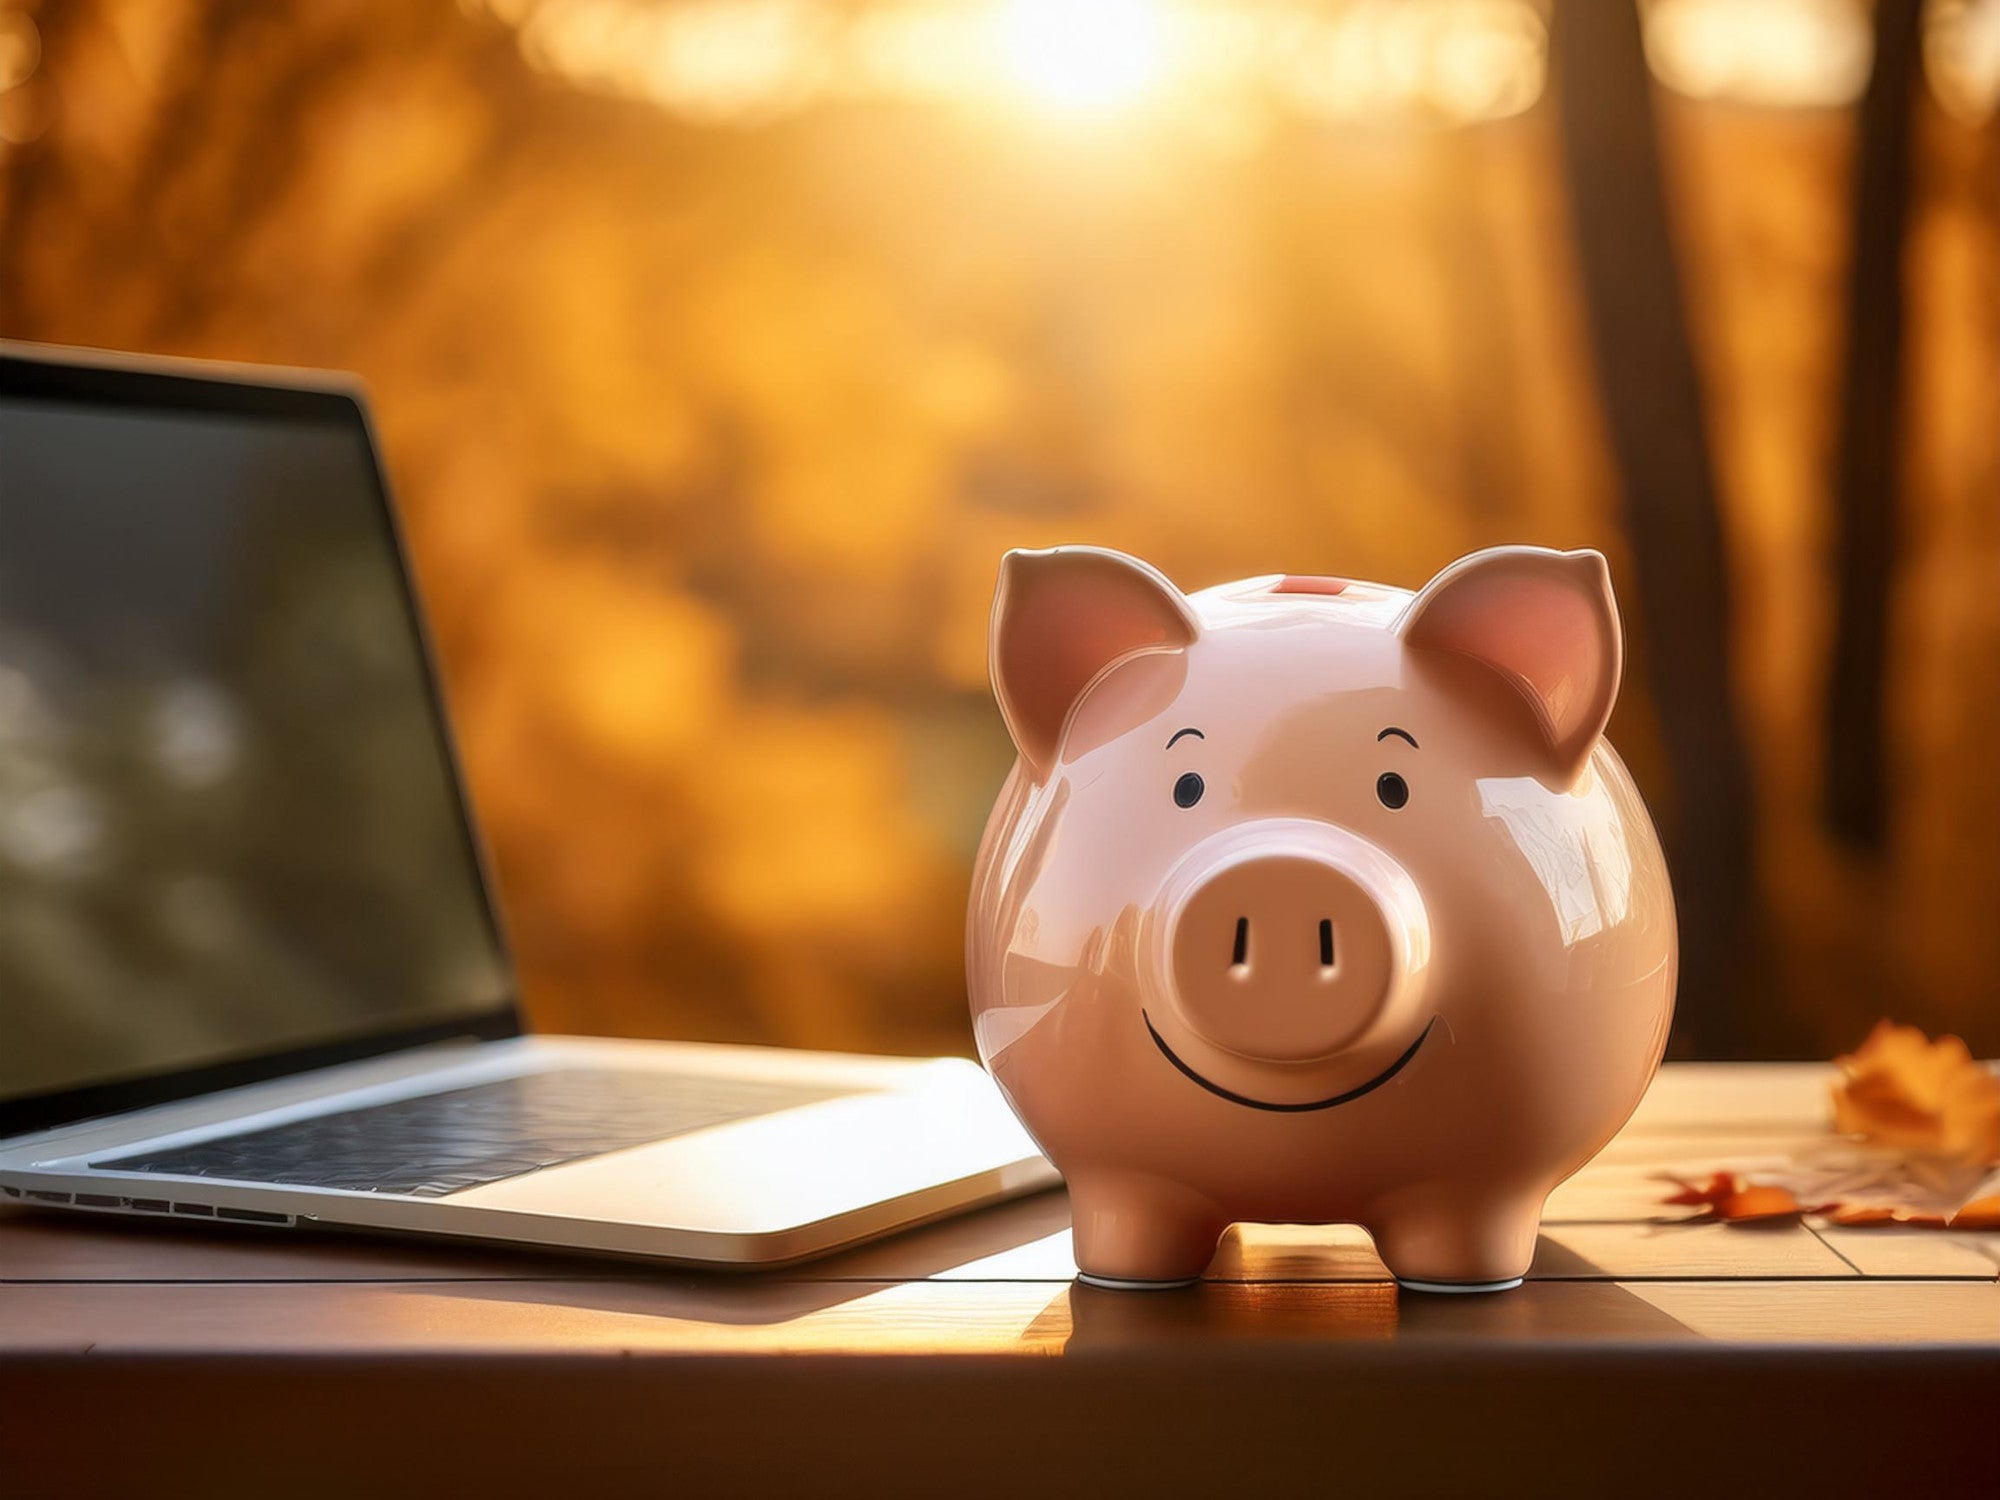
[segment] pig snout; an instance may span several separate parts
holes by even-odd
[[[1160,907],[1158,960],[1171,1003],[1186,1026],[1211,1045],[1245,1059],[1278,1063],[1309,1063],[1398,1034],[1418,1015],[1431,934],[1422,899],[1412,878],[1383,850],[1349,830],[1331,824],[1289,819],[1245,823],[1204,841],[1189,851],[1169,876]]]

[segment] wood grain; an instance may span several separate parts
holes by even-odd
[[[1941,1278],[2000,1281],[2000,1232],[1967,1232],[1895,1227],[1845,1229],[1817,1225],[1818,1237],[1865,1276],[1895,1278]]]
[[[30,1297],[0,1291],[0,1339],[17,1354],[119,1356],[380,1358],[561,1354],[566,1358],[796,1354],[1039,1356],[1111,1349],[1160,1351],[1192,1343],[1217,1349],[1388,1340],[1461,1348],[1559,1338],[1621,1344],[1686,1341],[1691,1331],[1634,1287],[1608,1281],[1531,1283],[1515,1295],[1452,1299],[1400,1291],[1390,1282],[1337,1284],[1220,1282],[1139,1297],[1074,1284],[917,1282],[893,1285],[776,1283],[741,1288],[723,1304],[701,1285],[592,1281],[299,1285],[46,1286]]]
[[[1149,1294],[1104,1292],[1075,1283],[1065,1194],[1048,1192],[778,1273],[705,1276],[621,1261],[0,1209],[0,1461],[23,1495],[267,1492],[277,1472],[295,1494],[461,1493],[476,1474],[495,1492],[573,1493],[585,1475],[628,1485],[666,1475],[689,1493],[1009,1494],[1028,1489],[1324,1488],[1330,1473],[1378,1493],[1525,1493],[1547,1488],[1564,1463],[1618,1465],[1624,1492],[1704,1482],[1678,1464],[1693,1430],[1705,1451],[1734,1438],[1733,1483],[1784,1493],[1789,1461],[1837,1430],[1869,1431],[1869,1450],[1921,1455],[1947,1494],[1976,1456],[1955,1434],[1983,1427],[2000,1374],[2000,1235],[1661,1222],[1662,1168],[1749,1165],[1819,1130],[1827,1070],[1803,1067],[1671,1068],[1624,1135],[1553,1197],[1527,1284],[1499,1296],[1436,1296],[1398,1290],[1360,1229],[1238,1225],[1196,1288]],[[196,1470],[164,1474],[151,1461],[224,1414],[227,1441]],[[1864,1456],[1814,1475],[1815,1494],[1893,1479]],[[126,1440],[102,1440],[106,1411]],[[329,1441],[363,1433],[365,1452]]]
[[[1719,1278],[1852,1278],[1857,1272],[1808,1229],[1798,1223],[1703,1224],[1583,1224],[1546,1226],[1540,1236],[1532,1277],[1600,1277],[1613,1280]]]

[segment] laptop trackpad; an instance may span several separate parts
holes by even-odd
[[[851,1096],[718,1127],[521,1176],[451,1195],[447,1201],[466,1206],[721,1233],[759,1234],[809,1224],[1037,1158],[1038,1152],[985,1075],[956,1069],[920,1088]]]

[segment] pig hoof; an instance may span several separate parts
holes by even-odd
[[[1077,1278],[1080,1282],[1102,1289],[1118,1291],[1160,1291],[1187,1288],[1198,1284],[1201,1277],[1163,1280],[1151,1280],[1113,1277],[1079,1271]]]
[[[1524,1284],[1522,1275],[1508,1279],[1480,1282],[1444,1282],[1397,1278],[1398,1285],[1403,1289],[1422,1293],[1445,1294],[1476,1294],[1498,1292],[1516,1288]]]

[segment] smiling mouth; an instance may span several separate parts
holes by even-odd
[[[1231,1103],[1266,1111],[1294,1113],[1324,1110],[1359,1099],[1389,1082],[1411,1062],[1437,1023],[1436,1015],[1404,1052],[1382,1072],[1358,1086],[1326,1099],[1299,1103],[1282,1103],[1257,1100],[1224,1088],[1201,1075],[1174,1052],[1155,1029],[1149,1017],[1142,1009],[1142,1018],[1155,1045],[1177,1070],[1207,1091]]]

